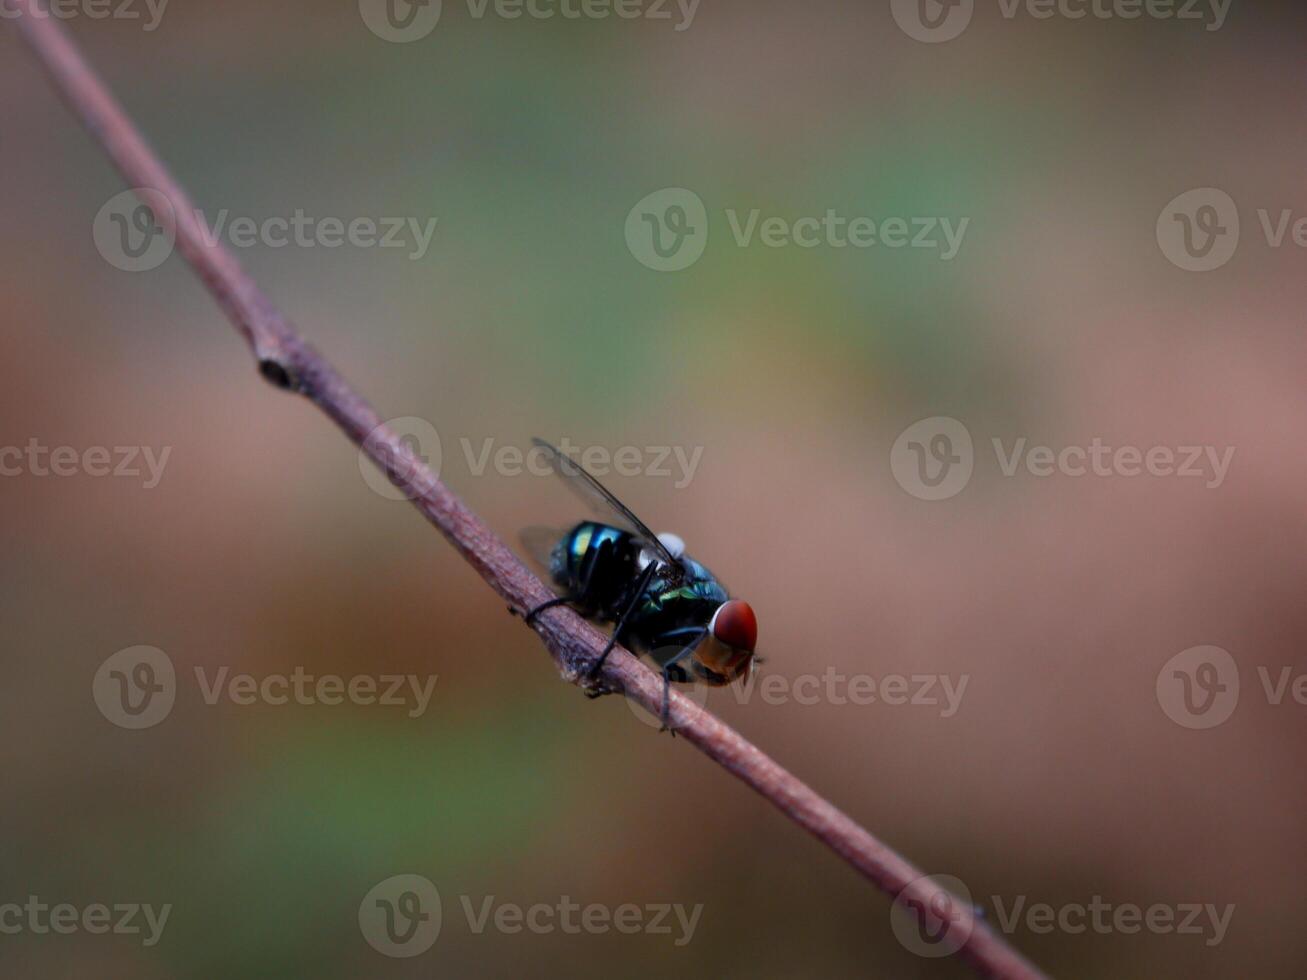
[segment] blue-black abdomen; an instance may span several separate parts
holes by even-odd
[[[554,581],[567,595],[583,597],[589,611],[611,619],[638,575],[638,560],[641,548],[637,539],[627,531],[605,524],[587,521],[577,525],[560,540],[550,556],[550,571]]]

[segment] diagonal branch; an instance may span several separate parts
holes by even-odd
[[[306,396],[337,424],[349,438],[409,496],[413,503],[501,597],[518,609],[529,609],[554,596],[460,499],[449,491],[364,399],[299,334],[222,245],[207,241],[195,208],[41,0],[0,0],[45,68],[57,89],[134,188],[152,190],[142,198],[247,342],[263,377],[276,387]],[[952,899],[944,889],[716,717],[673,690],[669,718],[671,726],[689,742],[748,785],[900,903],[916,911],[922,928],[945,939],[984,976],[1036,979],[1043,976],[966,904]],[[533,624],[566,680],[580,684],[606,644],[605,636],[568,609],[556,608],[540,616]],[[619,646],[608,660],[601,682],[606,689],[622,693],[655,715],[661,710],[663,691],[660,677]]]

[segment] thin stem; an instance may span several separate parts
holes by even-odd
[[[132,187],[158,192],[143,198],[162,227],[175,233],[177,246],[249,345],[263,377],[275,386],[307,396],[391,479],[499,595],[518,610],[531,609],[554,595],[474,513],[441,482],[359,394],[297,332],[223,245],[207,239],[195,208],[67,35],[40,0],[0,0],[17,16],[18,27],[63,96]],[[951,899],[946,891],[727,725],[678,692],[671,693],[670,724],[687,741],[751,787],[889,895],[918,910],[925,928],[944,936],[982,975],[1007,978],[1037,978],[1043,976],[967,905]],[[606,637],[567,608],[550,609],[531,622],[567,681],[581,685],[606,646]],[[602,686],[630,698],[655,716],[662,710],[663,686],[659,676],[619,646],[603,665]]]

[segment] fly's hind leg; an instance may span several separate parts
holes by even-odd
[[[535,620],[540,614],[549,609],[562,605],[570,604],[576,601],[572,596],[562,596],[549,600],[538,605],[526,612],[523,616],[524,622],[529,626],[533,626]]]
[[[542,603],[522,614],[526,625],[533,626],[536,618],[548,609],[563,605],[568,605],[579,612],[591,605],[590,599],[595,570],[607,553],[605,548],[601,547],[588,555],[582,570],[575,594],[557,597]],[[510,612],[517,616],[518,611],[510,606]]]

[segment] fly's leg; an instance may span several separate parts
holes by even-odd
[[[670,728],[669,720],[670,704],[670,684],[673,680],[678,683],[685,683],[691,679],[689,674],[679,662],[692,654],[695,647],[691,645],[685,648],[662,667],[663,685],[663,697],[660,715],[661,721],[660,733],[669,730],[674,739],[675,731]]]
[[[549,609],[562,605],[570,604],[575,601],[573,597],[569,596],[565,596],[552,599],[538,605],[524,614],[524,622],[529,626],[534,625],[534,621],[540,614]]]
[[[584,607],[588,605],[596,567],[600,564],[601,558],[606,555],[606,547],[602,547],[587,554],[585,564],[581,574],[576,594],[559,597],[544,602],[525,613],[523,618],[526,625],[532,626],[536,618],[546,610],[562,605],[568,605],[574,608],[578,606]],[[510,612],[518,612],[510,608]]]
[[[663,695],[660,716],[662,724],[660,731],[670,731],[675,738],[675,731],[670,728],[669,720],[670,706],[670,683],[686,683],[693,677],[682,663],[692,655],[707,634],[706,627],[687,627],[666,632],[655,640],[655,662],[660,668],[663,679]]]
[[[588,673],[588,678],[592,683],[598,679],[609,656],[616,645],[621,634],[642,598],[657,569],[657,561],[650,561],[632,591],[626,606],[618,620],[606,645],[600,656]]]

